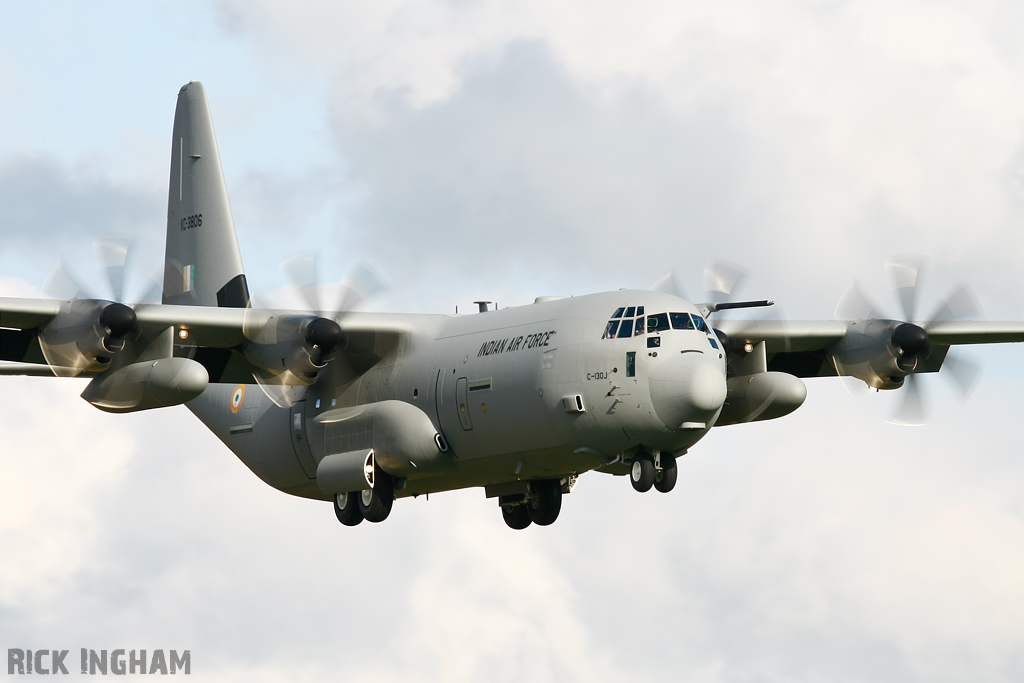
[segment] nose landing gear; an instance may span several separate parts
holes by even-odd
[[[664,452],[659,454],[657,460],[649,453],[640,450],[634,457],[630,471],[630,481],[634,489],[639,492],[647,492],[653,487],[663,493],[669,493],[674,487],[677,480],[677,469],[675,456]]]
[[[675,456],[666,453],[662,453],[660,459],[661,469],[657,472],[654,483],[654,488],[663,493],[667,493],[674,489],[677,480],[678,471]]]
[[[654,459],[648,452],[640,451],[635,455],[631,466],[630,475],[630,480],[634,489],[639,492],[648,492],[654,484],[656,475]]]

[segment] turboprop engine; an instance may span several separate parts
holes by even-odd
[[[310,385],[317,377],[319,372],[325,368],[333,352],[341,343],[344,337],[341,328],[337,322],[328,318],[309,316],[284,316],[270,315],[264,319],[258,318],[254,311],[252,320],[247,320],[244,332],[249,341],[243,345],[242,351],[251,364],[263,372],[255,378],[262,384],[267,383],[294,385]]]
[[[905,378],[917,368],[919,359],[929,351],[929,336],[925,329],[912,323],[882,319],[865,319],[851,323],[845,336],[834,348],[832,355],[838,374],[857,377],[873,388],[888,390],[901,388]]]
[[[124,304],[92,299],[73,299],[63,303],[57,316],[39,331],[38,339],[43,355],[54,373],[59,376],[76,376],[85,371],[102,371],[109,367],[110,358],[125,347],[127,337],[138,329],[136,313]]]

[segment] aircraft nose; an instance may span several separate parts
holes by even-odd
[[[679,429],[684,422],[709,422],[723,405],[727,393],[726,380],[723,372],[702,353],[688,352],[662,361],[649,376],[650,391],[655,412],[669,429]]]

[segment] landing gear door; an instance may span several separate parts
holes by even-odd
[[[308,441],[306,429],[305,411],[306,401],[302,400],[295,403],[289,410],[289,429],[295,453],[300,465],[308,478],[315,479],[317,468]]]

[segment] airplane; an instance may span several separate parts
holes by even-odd
[[[913,385],[915,374],[939,372],[952,345],[1024,341],[1024,323],[964,321],[951,314],[916,322],[908,303],[904,321],[867,315],[848,320],[803,321],[710,319],[723,310],[769,306],[770,301],[692,303],[668,290],[620,290],[573,297],[539,297],[531,304],[497,310],[480,301],[478,313],[458,315],[254,309],[240,254],[206,91],[200,82],[188,82],[178,93],[173,128],[161,305],[90,298],[48,299],[0,298],[0,374],[91,378],[81,397],[102,411],[124,413],[185,404],[259,479],[287,494],[330,502],[343,526],[388,519],[396,499],[477,486],[497,502],[505,522],[512,530],[553,524],[581,474],[591,471],[626,477],[637,492],[671,492],[678,478],[677,460],[716,427],[781,418],[803,405],[807,392],[803,377],[844,377],[882,391]],[[913,277],[905,278],[901,293],[912,297]]]

